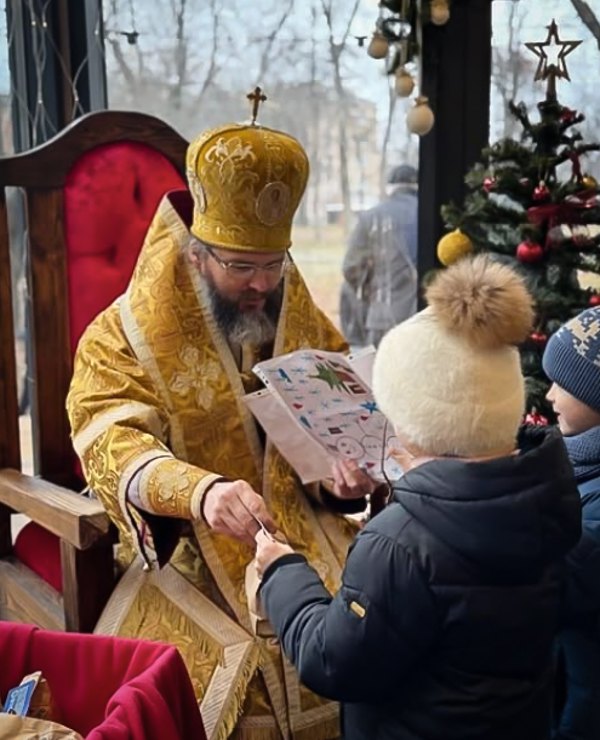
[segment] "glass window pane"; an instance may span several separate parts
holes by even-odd
[[[8,57],[8,38],[6,10],[3,6],[0,16],[0,154],[9,154],[14,152],[12,130],[11,107],[11,92],[10,75]]]
[[[540,60],[525,46],[525,42],[545,42],[549,25],[554,18],[558,27],[560,40],[582,40],[581,44],[565,58],[570,81],[563,79],[557,80],[557,95],[560,103],[585,115],[585,120],[577,128],[586,142],[593,142],[599,139],[597,133],[600,129],[600,110],[596,104],[600,75],[599,54],[600,38],[596,38],[578,15],[571,0],[545,0],[542,4],[537,0],[495,0],[492,5],[493,21],[490,138],[492,142],[506,136],[517,138],[523,129],[507,108],[509,101],[524,102],[534,122],[538,120],[536,105],[546,97],[546,81],[533,81]],[[590,152],[582,163],[586,171],[598,178],[600,174],[600,158],[598,152]],[[590,3],[590,15],[600,21],[600,6],[596,3]],[[560,63],[551,55],[556,53],[548,46],[548,62]]]
[[[251,108],[244,97],[258,82],[269,97],[258,116],[262,124],[293,133],[307,149],[312,167],[308,190],[296,218],[293,253],[319,305],[337,322],[343,259],[348,239],[358,213],[378,203],[385,193],[385,177],[392,166],[402,163],[417,164],[418,138],[407,131],[404,118],[414,99],[396,97],[392,77],[384,73],[384,61],[366,56],[366,45],[360,47],[355,36],[370,36],[379,11],[377,0],[355,2],[332,0],[330,17],[325,16],[322,2],[222,0],[103,0],[109,107],[140,110],[164,118],[189,139],[205,128],[229,121],[248,120]]]

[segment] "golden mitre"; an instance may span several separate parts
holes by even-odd
[[[301,144],[289,134],[254,124],[227,124],[204,132],[189,145],[186,160],[187,177],[194,202],[194,211],[191,232],[198,239],[208,244],[232,250],[278,252],[288,249],[291,244],[291,228],[294,215],[305,189],[309,170],[308,158]]]

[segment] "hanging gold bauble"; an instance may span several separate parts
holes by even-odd
[[[438,25],[443,25],[449,21],[450,13],[449,4],[447,0],[431,0],[430,7],[430,19],[433,24]]]
[[[380,31],[375,31],[373,34],[366,52],[374,59],[382,59],[387,56],[389,48],[389,43],[386,37]]]
[[[400,97],[409,97],[413,90],[415,85],[413,77],[410,74],[404,67],[399,67],[395,73],[395,88],[396,94]]]
[[[473,244],[470,238],[459,229],[456,229],[441,238],[437,246],[437,256],[439,260],[443,265],[448,266],[453,263],[472,252],[473,248]]]
[[[418,96],[413,107],[409,111],[406,117],[407,126],[410,132],[423,136],[431,130],[434,124],[434,115],[428,104],[428,98],[424,96]]]
[[[592,176],[586,173],[582,178],[581,183],[585,189],[589,189],[596,190],[598,187],[598,183],[596,179]]]

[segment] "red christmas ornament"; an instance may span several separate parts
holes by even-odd
[[[534,332],[530,334],[530,339],[537,344],[545,344],[547,340],[547,335],[541,332]]]
[[[537,243],[528,240],[519,244],[516,251],[516,256],[518,260],[524,263],[533,263],[542,259],[544,253],[541,245]]]
[[[577,111],[574,110],[567,107],[563,107],[560,115],[560,119],[562,122],[569,123],[575,119],[577,115]]]
[[[532,196],[534,201],[542,201],[547,200],[550,195],[550,192],[546,185],[542,180],[534,190]]]
[[[589,300],[589,305],[593,307],[598,306],[600,306],[600,294],[592,294]]]
[[[497,182],[496,184],[496,179],[493,177],[486,177],[483,182],[483,189],[488,193],[495,189]]]
[[[531,412],[527,413],[524,419],[525,423],[532,424],[538,426],[545,426],[549,424],[548,419],[534,409]]]

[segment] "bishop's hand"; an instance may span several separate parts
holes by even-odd
[[[222,481],[213,484],[205,494],[202,509],[203,516],[209,527],[215,532],[226,535],[254,546],[254,537],[261,528],[261,523],[269,532],[276,532],[276,527],[265,505],[263,498],[244,480]]]

